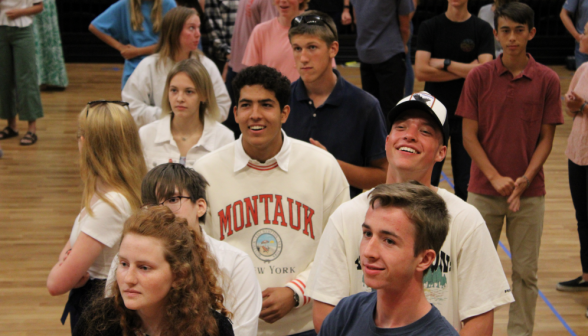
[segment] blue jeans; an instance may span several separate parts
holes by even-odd
[[[574,56],[575,54],[576,69],[578,69],[584,62],[588,61],[588,54],[585,54],[579,51],[579,44],[577,41],[575,44],[575,51]]]

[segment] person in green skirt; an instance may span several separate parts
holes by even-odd
[[[68,78],[65,65],[59,27],[57,11],[55,0],[44,0],[44,11],[34,17],[33,27],[35,42],[35,54],[38,71],[38,83],[42,90],[46,88],[59,89],[63,89],[68,86]]]

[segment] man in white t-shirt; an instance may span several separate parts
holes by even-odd
[[[330,215],[343,203],[349,199],[349,185],[336,159],[329,153],[313,145],[288,137],[281,128],[289,114],[290,81],[274,69],[260,64],[242,70],[233,81],[237,105],[233,113],[242,133],[239,139],[203,157],[195,163],[195,169],[203,175],[211,185],[206,192],[210,212],[203,228],[210,236],[230,244],[249,254],[253,261],[262,290],[263,302],[260,318],[258,335],[316,335],[313,325],[311,300],[306,294],[306,283],[318,243]]]
[[[493,312],[494,308],[514,301],[500,261],[482,217],[476,209],[444,189],[431,186],[430,179],[434,164],[445,158],[448,135],[447,113],[443,104],[425,91],[407,97],[400,101],[388,116],[392,129],[386,140],[386,151],[389,164],[386,183],[398,183],[416,180],[436,191],[446,203],[451,219],[449,233],[429,272],[423,279],[426,297],[462,335],[491,335],[493,327]],[[362,235],[361,229],[369,203],[366,192],[341,206],[331,216],[317,249],[315,260],[307,285],[307,294],[315,300],[313,315],[315,329],[319,330],[324,319],[342,298],[363,291],[372,291],[364,282],[359,257],[359,246]]]

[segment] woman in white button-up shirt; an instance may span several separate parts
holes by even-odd
[[[162,19],[161,35],[156,49],[156,53],[145,58],[139,64],[124,86],[122,93],[122,100],[129,103],[131,114],[139,127],[159,119],[162,114],[162,97],[165,96],[163,86],[168,73],[176,63],[186,59],[192,58],[200,62],[205,67],[212,82],[217,103],[219,107],[219,113],[216,118],[221,122],[226,120],[230,109],[231,101],[224,82],[220,73],[214,62],[205,56],[197,49],[200,38],[200,20],[195,9],[183,7],[177,7],[170,10]]]
[[[217,121],[219,110],[210,77],[205,67],[197,59],[187,59],[176,64],[167,77],[162,102],[162,118],[141,128],[139,132],[148,169],[151,169],[160,164],[173,162],[191,166],[202,156],[234,141],[234,136],[233,132]]]

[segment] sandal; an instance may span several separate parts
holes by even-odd
[[[3,140],[18,136],[19,134],[18,132],[14,130],[9,126],[6,126],[0,133],[0,140]]]
[[[22,146],[27,146],[35,144],[37,142],[38,138],[36,134],[29,131],[29,133],[28,131],[22,139],[21,137],[20,144]]]

